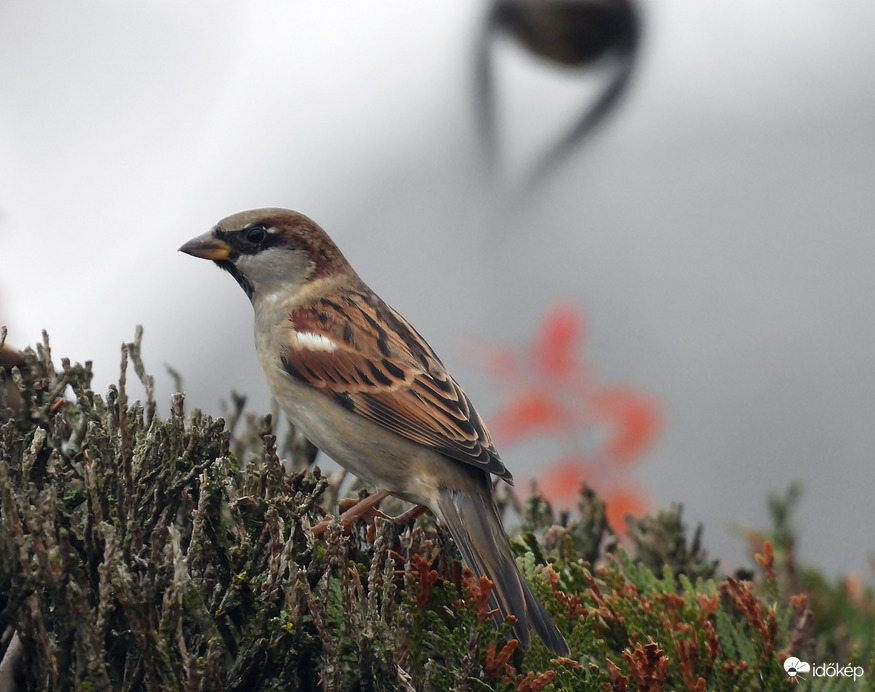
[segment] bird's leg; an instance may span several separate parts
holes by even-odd
[[[353,501],[352,505],[348,505],[346,501],[341,501],[340,505],[342,510],[346,504],[346,508],[342,513],[339,518],[341,526],[344,530],[348,530],[354,523],[359,518],[366,515],[373,510],[375,506],[389,495],[389,491],[379,490],[365,498],[357,501]],[[321,535],[328,527],[333,519],[331,516],[325,516],[313,529],[314,535]]]
[[[410,509],[398,516],[389,518],[395,523],[403,525],[415,520],[426,513],[430,509],[424,505],[415,505]]]
[[[391,517],[376,509],[371,510],[364,518],[368,525],[367,532],[367,540],[372,543],[376,540],[376,527],[374,518],[379,515],[381,518],[401,526],[405,526],[429,510],[427,506],[421,505],[416,505],[409,510],[396,517]]]
[[[382,518],[402,525],[414,520],[428,511],[428,507],[421,505],[417,505],[397,517],[390,517],[376,509],[377,504],[391,494],[385,490],[380,490],[360,500],[341,500],[340,505],[342,512],[339,518],[342,527],[345,532],[360,518],[365,518],[373,526],[373,517],[378,515]],[[331,523],[333,517],[327,516],[312,528],[314,535],[321,535]]]

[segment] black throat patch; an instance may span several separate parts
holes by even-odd
[[[218,260],[214,263],[225,271],[229,272],[241,287],[251,301],[253,300],[254,288],[251,282],[242,274],[231,260]]]

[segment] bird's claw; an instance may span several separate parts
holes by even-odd
[[[364,520],[368,526],[368,540],[373,541],[375,537],[375,524],[374,519],[377,517],[401,525],[405,525],[423,515],[429,509],[421,505],[416,506],[396,517],[392,517],[384,513],[377,508],[378,504],[390,494],[386,491],[378,491],[360,500],[348,498],[340,501],[339,505],[341,512],[339,520],[343,532],[350,532],[354,524],[360,519]],[[325,532],[333,520],[333,516],[327,515],[312,529],[314,535],[320,535]]]

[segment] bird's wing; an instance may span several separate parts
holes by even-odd
[[[512,476],[500,460],[483,421],[457,383],[450,376],[426,342],[399,314],[370,292],[345,291],[339,294],[318,299],[293,311],[290,316],[294,331],[282,354],[282,364],[289,374],[333,398],[343,406],[404,437],[460,461],[474,465],[512,483]]]

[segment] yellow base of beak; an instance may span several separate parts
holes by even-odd
[[[216,261],[228,259],[231,253],[231,248],[226,242],[215,237],[212,230],[187,242],[179,248],[179,251],[200,258]]]

